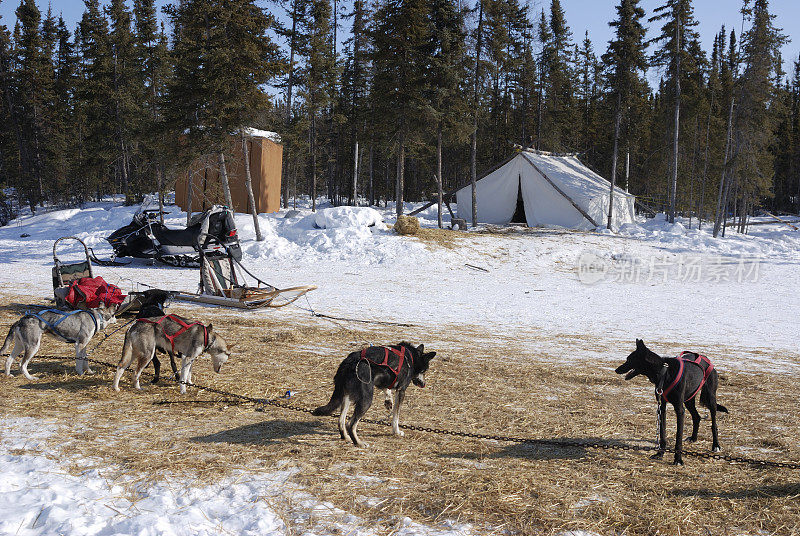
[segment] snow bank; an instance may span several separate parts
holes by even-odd
[[[314,222],[317,228],[325,229],[355,227],[364,227],[377,226],[385,228],[381,214],[377,210],[367,207],[357,207],[342,206],[338,207],[323,209],[316,212]]]

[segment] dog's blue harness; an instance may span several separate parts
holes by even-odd
[[[88,310],[76,310],[67,312],[56,309],[47,309],[37,312],[26,312],[27,315],[35,317],[46,325],[49,330],[66,341],[72,343],[77,342],[62,334],[57,328],[65,319],[76,314],[83,313],[88,313],[92,319],[95,327],[95,333],[99,331],[99,327],[97,319],[94,313]],[[41,315],[45,312],[56,313],[62,317],[52,323]]]

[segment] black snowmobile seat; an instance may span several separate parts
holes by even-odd
[[[178,246],[195,246],[198,231],[195,226],[183,229],[174,229],[158,226],[153,226],[153,231],[158,241],[162,244],[166,244]]]

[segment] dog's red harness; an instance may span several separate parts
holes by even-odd
[[[154,321],[148,318],[143,318],[137,319],[137,321],[157,325],[161,324],[164,320],[168,318],[181,326],[181,328],[176,332],[170,335],[164,329],[163,333],[164,337],[171,343],[173,353],[175,352],[174,343],[175,338],[187,331],[191,326],[199,325],[203,328],[204,334],[204,349],[208,347],[209,343],[208,338],[208,330],[206,326],[199,322],[186,323],[180,318],[173,314],[169,314],[160,318],[158,321]]]
[[[398,379],[405,360],[406,350],[405,346],[401,345],[400,351],[390,347],[371,347],[362,349],[360,357],[361,360],[365,360],[377,365],[385,367],[394,373],[394,379],[389,387],[390,389],[394,387]],[[379,362],[366,356],[368,348],[382,348],[384,352],[383,360]],[[394,354],[398,357],[398,363],[396,368],[393,368],[389,363],[389,358],[390,352]],[[411,354],[408,355],[411,361]]]
[[[710,360],[706,356],[692,352],[685,351],[680,354],[676,358],[679,364],[679,368],[678,373],[675,378],[663,392],[662,397],[665,402],[667,400],[667,396],[672,390],[681,381],[684,371],[684,362],[692,363],[700,367],[703,371],[703,377],[697,389],[685,401],[692,400],[701,390],[714,367]],[[696,356],[695,358],[685,357],[683,356]],[[703,367],[702,363],[704,363],[708,366]]]

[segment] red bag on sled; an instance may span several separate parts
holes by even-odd
[[[102,277],[98,276],[93,278],[85,277],[72,282],[69,287],[65,300],[74,307],[78,308],[79,304],[83,304],[87,308],[96,308],[102,303],[108,306],[114,306],[119,305],[123,301],[125,297],[120,288],[112,284],[106,283]]]

